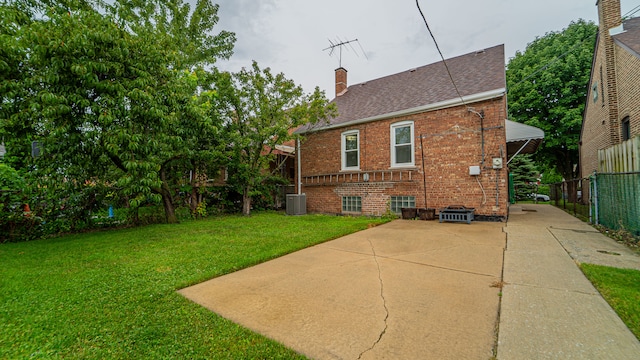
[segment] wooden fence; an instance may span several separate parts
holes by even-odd
[[[598,151],[599,169],[599,173],[623,173],[640,172],[640,134],[634,138],[617,145]]]

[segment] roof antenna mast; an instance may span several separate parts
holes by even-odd
[[[336,48],[338,48],[339,63],[339,67],[342,67],[342,48],[348,45],[352,49],[354,53],[358,56],[358,51],[357,53],[356,49],[350,44],[355,42],[359,44],[360,50],[367,60],[368,60],[366,53],[362,47],[357,39],[350,40],[344,41],[339,38],[333,41],[330,39],[328,39],[330,46],[322,50],[324,51],[329,50],[329,56],[333,56],[335,52]]]

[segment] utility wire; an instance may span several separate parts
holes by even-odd
[[[462,97],[454,80],[444,57],[432,32],[430,28],[426,18],[423,12],[420,7],[419,0],[416,0],[416,4],[422,18],[430,35],[434,42],[437,50],[441,57],[444,65],[453,85],[456,92],[462,102],[462,104],[466,106],[466,104]]]
[[[629,18],[639,11],[640,11],[640,4],[632,9],[624,15],[622,17],[623,21],[624,20],[628,18]]]

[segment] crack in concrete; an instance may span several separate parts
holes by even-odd
[[[596,230],[587,230],[577,229],[563,228],[551,226],[547,229],[553,230],[572,231],[572,232],[581,233],[591,233],[600,234],[600,232]]]
[[[489,274],[454,268],[443,266],[436,265],[403,259],[398,258],[398,256],[405,256],[411,254],[400,254],[392,256],[381,256],[375,255],[376,259],[379,258],[411,264],[428,267],[451,271],[468,274],[481,276],[486,277],[498,277],[494,274]],[[357,251],[347,250],[338,248],[326,247],[328,248],[337,251],[348,253],[363,255],[370,255],[361,251]],[[442,248],[445,250],[459,247],[461,246],[451,246],[453,247]],[[422,252],[419,254],[428,253],[426,252]]]
[[[368,241],[370,245],[373,255],[374,260],[376,263],[378,271],[378,275],[380,286],[380,296],[382,300],[385,311],[384,323],[384,327],[380,333],[378,339],[373,343],[371,347],[365,350],[358,355],[358,360],[360,360],[364,354],[374,349],[377,344],[379,344],[386,332],[388,327],[389,310],[387,306],[386,299],[384,295],[384,284],[382,278],[381,270],[373,244],[370,239]]]
[[[560,288],[540,285],[515,282],[514,282],[512,283],[505,283],[504,287],[510,286],[519,286],[538,289],[544,289],[554,291],[569,293],[575,293],[579,294],[595,296],[600,294],[594,288],[594,292],[589,291],[589,292],[581,290],[573,289]]]

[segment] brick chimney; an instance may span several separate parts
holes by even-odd
[[[348,87],[347,82],[347,70],[342,67],[339,67],[339,68],[335,70],[335,96],[337,97],[343,95],[347,88]]]
[[[614,28],[622,24],[621,15],[621,11],[620,0],[598,0],[597,3],[598,8],[599,20],[600,31],[602,32],[606,31],[607,32],[612,28]]]
[[[608,108],[608,115],[611,145],[620,143],[620,125],[618,117],[618,106],[617,85],[615,61],[615,45],[609,30],[622,25],[620,0],[598,0],[597,3],[599,18],[599,36],[601,44],[604,48],[605,56],[605,61],[606,87],[606,97]]]

